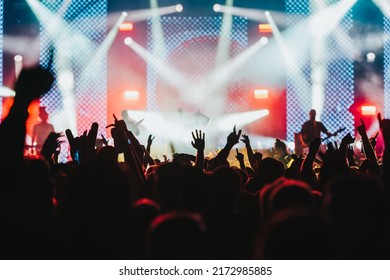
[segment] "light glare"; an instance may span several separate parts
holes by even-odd
[[[17,62],[22,62],[23,60],[23,56],[19,55],[17,55],[14,57],[14,61]]]
[[[375,116],[377,111],[376,108],[376,106],[372,106],[371,105],[367,106],[363,106],[361,107],[362,115],[365,116]]]
[[[177,12],[182,12],[183,10],[183,5],[179,4],[177,4],[175,8]]]
[[[126,37],[124,41],[124,44],[130,46],[132,44],[133,40],[131,37]]]
[[[373,52],[369,52],[368,54],[367,52],[367,62],[374,62],[376,58],[376,56]]]
[[[263,45],[264,45],[268,44],[269,40],[267,37],[261,37],[261,39],[260,40]]]
[[[216,4],[213,6],[213,10],[216,12],[220,12],[221,10],[221,5],[220,4]]]
[[[138,100],[139,98],[139,92],[134,90],[127,90],[124,92],[124,96],[126,100]]]

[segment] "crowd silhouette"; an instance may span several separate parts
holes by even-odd
[[[317,137],[310,142],[308,154],[289,153],[284,142],[276,138],[273,152],[266,155],[252,149],[249,136],[234,127],[226,139],[226,144],[214,158],[205,157],[204,151],[207,135],[199,129],[192,132],[194,155],[178,153],[162,162],[150,156],[154,138],[151,134],[144,146],[127,127],[124,120],[115,119],[110,131],[115,143],[111,146],[106,141],[97,148],[96,143],[99,126],[104,124],[92,123],[90,128],[81,135],[73,135],[69,129],[63,133],[50,132],[37,156],[28,158],[24,153],[28,107],[32,101],[40,98],[50,90],[55,78],[50,72],[40,67],[23,69],[15,85],[15,99],[9,114],[0,125],[1,166],[0,209],[0,254],[2,259],[264,259],[390,259],[389,199],[390,175],[390,120],[384,119],[378,113],[378,120],[385,147],[383,155],[378,156],[367,134],[363,120],[357,131],[361,137],[364,151],[363,157],[357,156],[351,146],[355,141],[350,132],[346,133],[340,143],[329,142],[325,150],[320,150],[321,139]],[[71,160],[65,163],[58,162],[58,149],[62,135],[69,143]],[[232,165],[228,160],[229,155],[240,141],[245,144],[245,154],[235,150],[238,165]],[[125,159],[118,162],[120,152]]]

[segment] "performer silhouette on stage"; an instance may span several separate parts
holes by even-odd
[[[32,135],[32,145],[36,147],[35,148],[37,152],[40,152],[45,141],[48,136],[51,132],[54,132],[54,126],[50,123],[48,121],[49,116],[46,110],[46,107],[42,106],[40,107],[39,108],[39,117],[41,120],[40,122],[34,125]]]
[[[327,129],[322,122],[316,121],[316,110],[312,109],[309,113],[310,119],[303,124],[300,132],[301,138],[301,140],[303,147],[308,147],[312,141],[316,138],[321,138],[321,132],[327,135],[328,137],[335,136],[335,134],[328,131]]]

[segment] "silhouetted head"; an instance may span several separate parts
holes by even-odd
[[[381,258],[387,251],[383,245],[387,237],[387,233],[389,225],[389,220],[388,216],[389,210],[388,196],[383,186],[378,183],[378,181],[372,178],[363,176],[348,176],[334,181],[327,186],[329,190],[324,199],[324,209],[327,216],[340,233],[343,239],[342,246],[344,248],[347,258],[359,258],[368,259]]]
[[[316,117],[316,110],[312,109],[311,111],[310,109],[309,116],[311,121],[314,121]]]
[[[286,209],[293,207],[306,207],[309,209],[314,209],[315,202],[311,187],[306,183],[302,181],[298,180],[282,177],[271,183],[266,185],[259,193],[261,214],[263,219],[266,219],[276,212],[281,210]]]
[[[273,213],[279,210],[299,206],[305,206],[309,208],[314,207],[314,200],[311,187],[303,181],[288,179],[282,177],[282,178],[278,180],[275,187],[270,194],[269,212]]]
[[[330,225],[318,215],[307,209],[303,208],[290,208],[278,212],[274,215],[261,227],[255,243],[254,255],[254,259],[281,260],[337,259],[339,254],[335,245],[335,238],[332,232]]]
[[[40,106],[39,109],[39,118],[42,120],[48,120],[48,114],[46,110],[46,107],[44,106]]]
[[[284,175],[284,164],[280,161],[271,157],[269,157],[262,160],[261,160],[258,166],[257,176],[258,176],[260,180],[259,181],[263,183],[263,185],[274,181]]]
[[[207,259],[208,255],[208,245],[206,233],[206,228],[201,216],[193,213],[177,212],[171,212],[169,213],[163,214],[154,219],[151,225],[147,236],[146,249],[147,257],[151,259],[176,259],[180,260],[197,259]]]
[[[223,166],[218,168],[212,173],[213,193],[213,202],[217,210],[230,210],[230,211],[234,210],[234,207],[240,193],[242,186],[242,178],[238,170],[229,167]]]
[[[99,159],[108,160],[112,162],[118,162],[118,150],[113,146],[103,146],[97,149],[97,156]]]

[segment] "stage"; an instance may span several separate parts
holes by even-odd
[[[195,154],[191,144],[191,132],[197,129],[206,133],[206,154],[211,156],[224,146],[227,136],[235,126],[250,137],[254,150],[265,151],[273,147],[276,137],[284,141],[293,153],[295,148],[294,135],[299,132],[311,109],[317,109],[317,117],[332,133],[344,127],[346,131],[328,140],[339,141],[348,132],[356,137],[356,150],[360,140],[355,131],[361,118],[365,121],[370,138],[378,132],[376,113],[381,112],[384,117],[390,117],[390,82],[389,61],[390,10],[380,1],[328,1],[286,0],[254,2],[250,1],[225,1],[218,3],[206,1],[132,1],[128,4],[118,1],[70,1],[2,1],[0,38],[2,70],[0,77],[2,85],[1,112],[2,120],[7,114],[13,98],[10,92],[21,68],[39,63],[45,67],[49,64],[50,52],[54,50],[54,59],[51,67],[56,76],[56,82],[50,93],[32,105],[28,122],[26,143],[30,145],[32,126],[39,120],[37,112],[39,105],[46,106],[50,120],[58,133],[70,128],[75,135],[81,135],[94,122],[99,123],[99,134],[112,141],[109,126],[115,117],[125,119],[128,126],[145,145],[149,135],[156,136],[152,148],[152,156],[162,159],[164,154],[169,157],[175,152]],[[61,160],[68,161],[66,140],[62,147]],[[245,146],[240,143],[237,147],[241,149]]]

